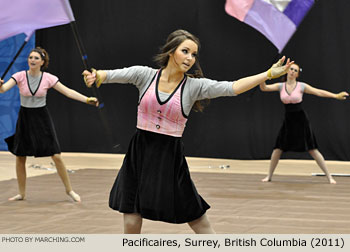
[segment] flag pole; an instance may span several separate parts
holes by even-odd
[[[85,69],[89,71],[91,71],[91,69],[87,59],[88,59],[82,40],[79,34],[73,12],[70,5],[69,0],[61,0],[61,3],[65,10],[66,14],[71,22],[70,23],[75,40]],[[92,87],[92,91],[94,95],[94,96],[98,98],[100,102],[99,109],[103,108],[104,107],[104,103],[102,102],[102,98],[97,88],[93,85]]]
[[[70,26],[71,26],[76,43],[85,69],[89,71],[91,71],[91,68],[88,62],[88,57],[86,53],[85,49],[78,31],[77,26],[75,21],[71,21],[73,22],[70,22]],[[104,104],[102,100],[102,97],[99,91],[96,87],[97,86],[93,85],[92,88],[93,93],[98,99],[100,103],[99,107],[101,110],[104,106]]]
[[[17,58],[20,54],[27,43],[31,37],[34,32],[31,33],[31,34],[26,37],[23,43],[12,60],[8,66],[3,74],[2,73],[1,79],[3,80],[10,69],[14,63]]]
[[[103,106],[104,108],[104,104],[102,101],[102,97],[99,91],[95,85],[93,85],[92,88],[93,95],[100,101],[99,110],[100,117],[103,123],[106,133],[114,151],[118,151],[120,146],[120,144],[115,143],[113,137],[112,131],[109,123],[105,114],[106,110],[102,110]],[[71,21],[70,24],[80,55],[85,69],[91,72],[91,68],[88,62],[88,58],[81,38],[79,34],[77,26],[75,21]]]

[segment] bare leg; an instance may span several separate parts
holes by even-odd
[[[317,150],[319,149],[314,149],[309,151],[310,155],[314,158],[319,167],[320,167],[327,177],[328,180],[330,184],[336,184],[336,182],[330,174],[326,166],[326,164],[323,155]]]
[[[58,173],[65,187],[67,195],[69,195],[73,200],[77,202],[81,202],[80,196],[73,191],[70,182],[69,177],[67,171],[60,154],[56,154],[51,157],[54,162]]]
[[[262,182],[270,182],[272,178],[272,176],[279,161],[280,157],[283,152],[281,149],[274,149],[271,156],[270,166],[268,176],[266,176],[263,180],[262,178]]]
[[[25,199],[26,183],[26,166],[25,168],[26,161],[26,157],[24,156],[16,156],[16,171],[18,186],[19,190],[19,194],[16,195],[8,199],[10,201],[23,200]]]
[[[203,214],[201,217],[193,221],[189,222],[188,223],[192,230],[197,234],[215,234],[215,232],[211,226],[206,214]]]
[[[124,219],[124,234],[139,234],[141,233],[142,223],[142,218],[140,214],[132,213],[133,214],[128,214],[124,213],[123,215]]]

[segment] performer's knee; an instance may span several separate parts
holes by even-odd
[[[124,214],[124,227],[128,229],[132,229],[136,227],[139,227],[142,223],[142,219],[140,215],[138,214]]]

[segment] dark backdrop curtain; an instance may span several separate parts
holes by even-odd
[[[267,39],[256,30],[226,14],[224,10],[225,0],[112,0],[92,1],[70,0],[72,9],[91,64],[98,69],[112,69],[135,65],[145,65],[156,67],[152,59],[170,32],[180,28],[188,30],[200,38],[202,45],[200,56],[200,62],[206,77],[219,80],[234,80],[266,70],[278,57],[277,50]],[[185,151],[188,156],[210,157],[240,159],[265,159],[269,158],[283,118],[283,107],[277,92],[263,93],[257,88],[236,97],[214,99],[203,113],[191,113],[184,136]],[[349,89],[350,49],[350,0],[318,0],[287,45],[282,54],[286,55],[300,64],[303,70],[300,80],[315,87],[335,92]],[[125,153],[130,139],[135,131],[138,94],[137,89],[131,85],[108,84],[99,88],[105,103],[104,110],[113,133],[113,141],[120,145],[117,149],[105,130],[97,109],[66,98],[55,91],[50,91],[48,97],[48,105],[53,117],[63,151],[72,152],[90,152]],[[333,100],[304,94],[304,108],[308,114],[319,144],[320,149],[326,159],[339,160],[350,160],[349,129],[350,102]],[[69,25],[37,31],[36,44],[47,49],[51,58],[49,71],[59,77],[62,83],[84,94],[92,95],[91,90],[85,87],[81,75],[83,65]],[[310,158],[307,153],[285,153],[284,158]]]

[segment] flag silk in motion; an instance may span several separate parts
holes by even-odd
[[[29,37],[35,30],[55,26],[66,24],[75,20],[68,0],[1,0],[0,23],[0,41],[2,40],[18,34],[25,33]]]
[[[228,14],[253,27],[261,33],[275,45],[280,53],[296,30],[299,25],[314,3],[314,0],[226,0],[225,10]]]

